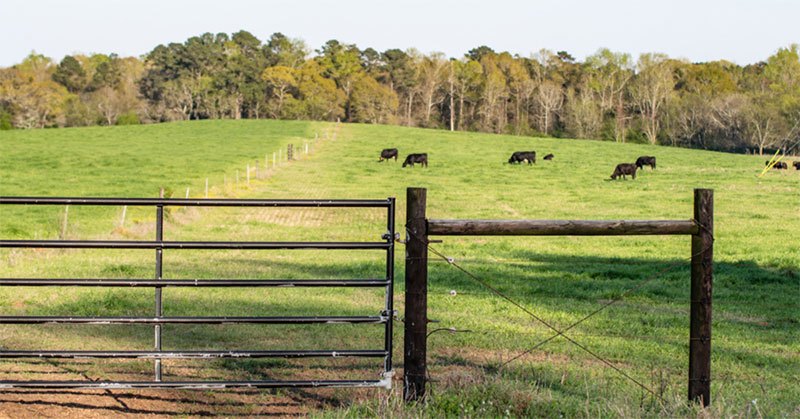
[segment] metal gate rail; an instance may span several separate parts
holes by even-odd
[[[392,372],[392,335],[395,219],[395,199],[373,200],[277,200],[241,199],[87,198],[0,197],[0,205],[152,206],[156,208],[156,236],[154,241],[89,240],[0,240],[0,248],[132,249],[152,249],[156,251],[154,279],[75,278],[0,278],[0,286],[115,287],[149,287],[155,289],[155,314],[151,317],[0,316],[0,324],[141,324],[154,326],[155,338],[154,351],[0,350],[0,359],[23,358],[44,358],[153,359],[155,363],[154,381],[0,381],[0,388],[53,389],[79,388],[84,389],[135,389],[144,388],[189,389],[307,387],[390,387]],[[179,241],[166,241],[163,237],[164,206],[226,207],[291,207],[342,208],[387,208],[387,230],[377,242],[305,242]],[[385,278],[344,279],[162,279],[162,258],[164,249],[286,249],[381,250],[386,252]],[[384,309],[376,316],[305,316],[237,317],[233,316],[211,317],[164,317],[161,295],[162,287],[385,287]],[[163,351],[161,326],[165,324],[384,324],[384,347],[380,349],[338,350],[283,350]],[[161,359],[276,358],[307,358],[311,357],[351,357],[384,358],[383,371],[379,380],[289,380],[233,381],[162,381]]]

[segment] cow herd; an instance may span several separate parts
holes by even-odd
[[[636,178],[636,171],[641,169],[645,166],[650,166],[652,170],[656,168],[656,157],[652,156],[640,156],[635,163],[621,163],[616,166],[614,171],[610,177],[613,181],[619,178],[627,179],[628,175],[632,176],[632,180]]]
[[[775,164],[771,167],[774,169],[784,169],[782,170],[788,169],[788,164],[785,162],[778,161],[780,162],[773,163]],[[793,160],[792,165],[796,170],[800,170],[800,161],[794,161]],[[765,162],[765,166],[769,167],[771,162],[769,160]]]
[[[424,167],[428,167],[427,153],[412,153],[407,156],[402,165],[402,167],[410,166],[413,167],[416,163],[420,164]],[[397,148],[391,148],[389,149],[383,149],[380,154],[379,162],[386,160],[393,159],[397,161],[399,153]]]
[[[622,163],[617,165],[611,177],[613,181],[621,176],[625,180],[629,174],[635,180],[637,169],[641,169],[645,166],[649,166],[654,170],[656,167],[656,157],[652,156],[642,156],[637,159],[635,163]],[[536,163],[536,151],[515,151],[508,160],[508,164],[519,164],[526,163],[531,166]],[[428,167],[428,158],[427,153],[413,153],[407,155],[401,167],[412,166],[417,163],[424,167]],[[397,148],[388,148],[381,151],[378,162],[382,162],[391,159],[398,160],[399,152]],[[542,159],[550,161],[554,159],[554,154],[549,153]]]
[[[645,166],[650,166],[653,171],[656,167],[656,156],[641,156],[633,163],[621,163],[616,166],[610,177],[613,181],[619,178],[626,179],[628,175],[635,179],[637,170],[641,170]],[[520,164],[525,163],[531,165],[536,163],[536,151],[515,151],[508,160],[508,164]],[[428,160],[427,153],[412,153],[407,156],[401,167],[412,166],[418,163],[424,167],[428,167]],[[390,148],[381,150],[379,162],[393,158],[397,161],[399,152],[397,148]],[[778,162],[773,165],[773,169],[788,169],[788,164],[785,162]],[[791,163],[796,170],[800,170],[800,161],[795,161]],[[547,160],[552,160],[555,156],[551,152],[542,159]],[[766,161],[766,166],[770,166],[770,161]]]
[[[519,151],[513,153],[511,157],[508,161],[509,164],[518,163],[536,164],[536,151]],[[427,153],[413,153],[408,155],[403,162],[402,167],[410,166],[413,167],[416,163],[420,164],[424,167],[428,167],[428,158]],[[397,161],[399,154],[398,148],[388,148],[381,151],[378,162],[393,159]],[[555,156],[552,153],[545,155],[544,160],[552,160]]]

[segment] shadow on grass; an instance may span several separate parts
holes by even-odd
[[[557,256],[518,251],[510,255],[511,261],[462,260],[455,261],[524,305],[563,314],[588,313],[604,302],[617,298],[644,281],[650,282],[623,299],[617,307],[625,316],[640,316],[645,309],[662,308],[681,323],[688,324],[689,264],[687,260]],[[799,271],[765,268],[751,261],[715,263],[715,327],[757,343],[791,342],[798,320],[797,284]],[[189,290],[195,294],[165,290],[168,315],[213,315],[215,304],[232,308],[232,315],[318,315],[322,312],[339,315],[375,315],[382,305],[381,291],[338,289],[264,290],[265,299],[253,292],[237,293]],[[336,324],[334,333],[322,335],[316,325],[304,326],[165,326],[165,347],[231,349],[243,344],[246,349],[288,349],[289,341],[299,349],[328,349],[349,344],[353,349],[380,348],[382,341],[382,326],[377,325],[363,336],[356,327]],[[92,290],[67,301],[24,309],[26,315],[141,315],[152,312],[152,290],[115,289],[111,290]],[[367,371],[361,364],[302,365],[284,360],[224,360],[212,361],[208,368],[223,371],[222,375],[246,375],[251,379],[274,379],[294,374],[307,375],[307,369],[318,372],[326,368],[340,376]],[[236,261],[241,272],[256,270],[265,263],[282,272],[303,273],[292,277],[331,278],[364,278],[382,266],[380,262],[322,263],[245,259]],[[454,290],[478,300],[497,300],[484,286],[431,256],[429,275],[432,309],[437,309],[435,296]],[[68,331],[72,338],[81,341],[97,340],[146,350],[152,344],[152,326],[70,326]],[[715,352],[730,355],[746,363],[784,365],[788,361],[764,353],[752,354],[717,344]],[[432,353],[430,357],[438,363],[484,369],[486,373],[498,374],[497,368]],[[578,398],[582,390],[565,389],[559,377],[551,374],[537,377],[537,384]],[[231,276],[212,261],[203,268],[204,278],[225,278]],[[303,390],[292,391],[299,397],[332,404],[336,401]],[[403,269],[398,265],[396,301],[401,301]],[[187,262],[172,263],[173,269],[192,271],[197,268]],[[4,342],[4,347],[15,347],[13,337]],[[181,366],[203,374],[203,367]],[[380,360],[376,358],[372,372],[379,371]],[[58,343],[61,335],[54,332],[50,336]],[[617,324],[612,322],[603,326],[612,330]],[[493,318],[484,326],[492,327]],[[402,345],[398,340],[394,351]]]

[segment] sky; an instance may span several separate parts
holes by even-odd
[[[32,51],[60,60],[64,55],[78,53],[116,53],[121,56],[141,56],[161,43],[182,42],[193,35],[246,30],[263,40],[276,32],[304,40],[313,51],[330,39],[378,50],[415,48],[425,53],[440,51],[451,57],[460,57],[469,50],[480,45],[525,56],[545,48],[555,51],[565,50],[580,60],[604,47],[638,56],[642,52],[658,52],[695,62],[725,59],[743,65],[764,60],[778,49],[800,41],[800,0],[603,0],[593,1],[451,0],[399,1],[377,0],[221,0],[135,0],[0,0],[0,66],[9,66],[19,62]]]

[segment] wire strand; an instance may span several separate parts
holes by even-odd
[[[558,329],[525,307],[464,268],[457,264],[453,258],[448,257],[431,246],[429,241],[422,239],[406,228],[407,234],[424,243],[427,249],[444,260],[449,264],[505,300],[555,332],[555,334],[540,342],[532,348],[504,363],[499,368],[504,367],[514,360],[518,359],[559,336],[562,337],[591,355],[618,373],[665,403],[666,399],[607,360],[565,334],[565,332],[573,328],[619,301],[632,292],[641,288],[648,283],[674,269],[678,266],[678,261],[636,286],[626,291],[619,296],[590,313],[563,330]],[[691,256],[689,260],[711,248],[714,242],[714,237],[706,226],[696,223],[711,235],[711,243],[699,252]],[[679,263],[686,263],[682,259]]]

